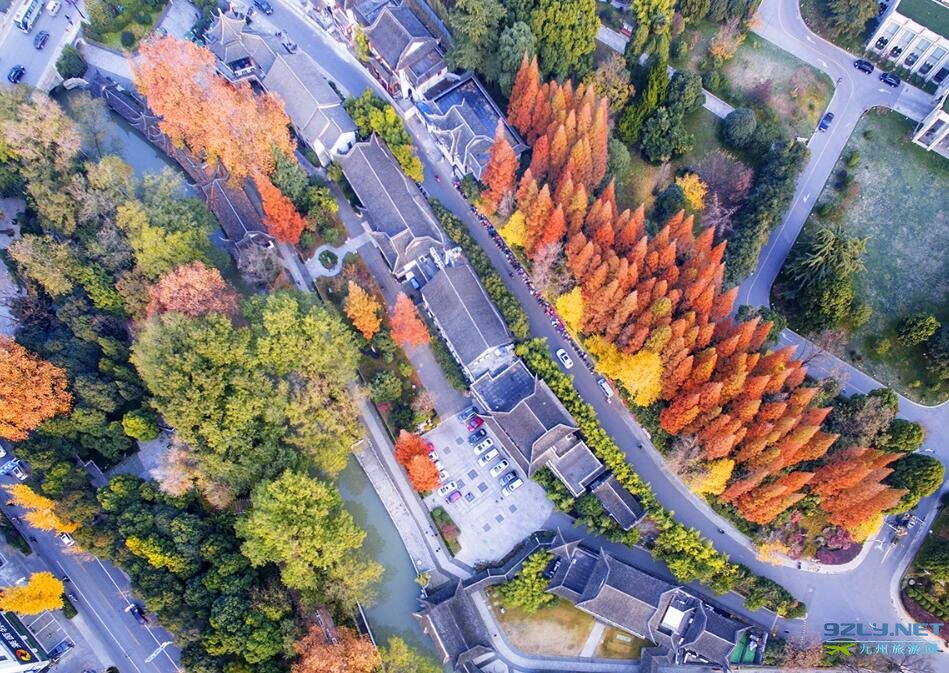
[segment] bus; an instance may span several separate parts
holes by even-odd
[[[42,11],[43,7],[43,0],[25,0],[17,11],[14,17],[14,25],[22,31],[26,33],[31,32],[32,28]]]

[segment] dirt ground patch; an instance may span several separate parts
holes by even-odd
[[[594,624],[593,617],[581,611],[564,601],[560,601],[533,614],[528,614],[518,609],[502,608],[493,596],[489,596],[490,603],[511,644],[524,653],[551,656],[571,656],[579,654]]]
[[[650,647],[655,643],[638,638],[616,628],[610,627],[605,631],[595,654],[596,657],[636,660],[640,659],[642,649]]]

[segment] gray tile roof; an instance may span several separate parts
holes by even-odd
[[[355,134],[356,126],[344,109],[338,96],[317,64],[309,55],[303,52],[288,54],[276,38],[249,30],[244,21],[228,14],[221,13],[208,32],[208,46],[224,66],[228,67],[242,59],[250,58],[256,67],[258,78],[265,89],[280,98],[291,121],[302,140],[312,146],[319,145],[327,149],[334,148],[343,134]]]
[[[435,38],[407,6],[390,6],[382,9],[373,22],[366,30],[366,35],[372,48],[391,70],[395,70],[403,67],[403,58],[407,56],[413,46],[422,49],[435,48]]]
[[[722,664],[727,662],[742,633],[748,627],[716,612],[709,606],[700,604],[696,617],[685,633],[681,647],[713,663]]]
[[[547,461],[547,465],[570,490],[574,496],[580,496],[585,490],[587,485],[591,483],[604,469],[602,464],[594,455],[587,445],[575,435],[571,435],[563,441],[570,446],[565,449],[560,446],[554,447],[551,458]]]
[[[345,5],[345,9],[351,9],[358,22],[363,25],[367,25],[373,22],[386,5],[390,4],[390,0],[346,0]]]
[[[496,308],[468,263],[464,262],[440,270],[421,290],[423,299],[452,348],[466,368],[490,351],[512,343],[512,338]]]
[[[664,593],[673,590],[674,586],[627,564],[601,550],[601,555],[577,606],[606,621],[643,638],[648,638],[650,634],[649,621],[657,610]]]
[[[490,635],[470,596],[458,580],[441,590],[437,591],[422,601],[422,609],[414,615],[424,631],[431,635],[447,661],[453,665],[467,652],[491,647]]]
[[[370,140],[357,144],[338,160],[346,177],[366,211],[368,221],[374,237],[392,269],[399,275],[416,256],[426,253],[430,247],[443,248],[445,240],[430,208],[415,183],[405,176],[398,163],[375,135]]]
[[[638,500],[624,488],[614,476],[610,476],[593,487],[592,491],[613,519],[625,530],[632,528],[642,515],[644,510]]]
[[[454,83],[428,92],[429,99],[418,106],[437,142],[447,149],[450,154],[456,157],[465,170],[480,179],[481,173],[488,160],[488,154],[493,141],[498,121],[504,119],[504,115],[474,76],[470,72]],[[527,147],[516,132],[505,123],[506,138],[517,155]]]

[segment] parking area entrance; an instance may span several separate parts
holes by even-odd
[[[470,565],[499,560],[526,537],[543,526],[553,508],[543,488],[526,477],[506,451],[497,437],[483,424],[468,430],[468,422],[452,416],[424,436],[433,444],[443,471],[442,485],[454,483],[453,488],[434,493],[424,499],[429,511],[440,505],[446,510],[460,531],[458,539],[461,549],[455,557]],[[515,490],[505,494],[502,480],[522,479],[523,484]],[[489,446],[483,445],[486,439],[492,440]]]

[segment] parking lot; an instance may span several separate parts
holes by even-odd
[[[429,510],[441,505],[450,515],[460,531],[458,541],[462,549],[455,557],[469,565],[501,559],[528,535],[542,527],[552,510],[552,504],[541,487],[526,477],[507,454],[500,442],[488,429],[488,437],[492,437],[500,455],[480,466],[474,446],[468,442],[469,433],[464,422],[453,416],[443,422],[424,437],[433,444],[447,475],[444,481],[454,481],[462,497],[453,503],[448,503],[445,496],[433,494],[424,499]],[[506,496],[498,479],[514,469],[524,482],[521,487]],[[491,476],[490,469],[506,458],[510,464],[496,476]]]

